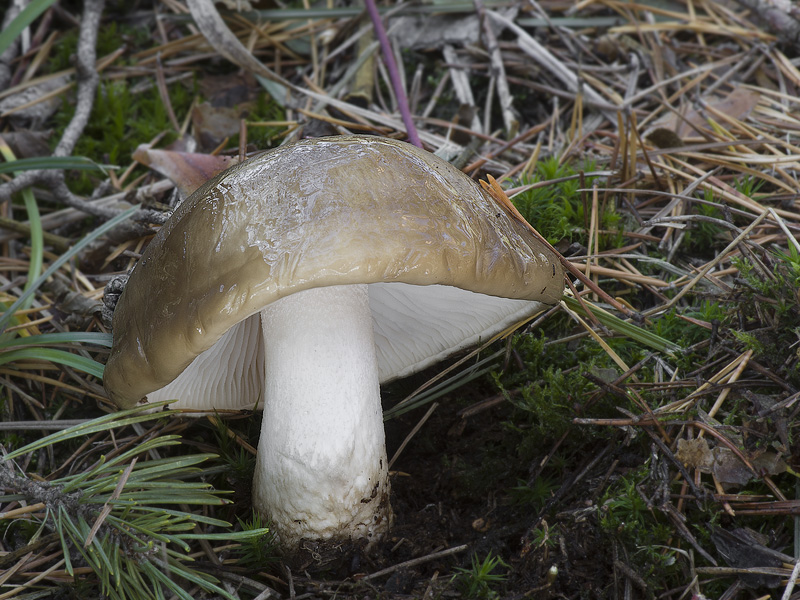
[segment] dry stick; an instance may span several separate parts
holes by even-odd
[[[787,236],[787,241],[790,241],[798,252],[800,252],[800,244],[795,237],[790,231],[787,225],[783,219],[778,216],[778,215],[772,207],[768,209],[772,217],[777,223],[782,230]]]
[[[4,512],[0,512],[0,520],[7,519],[15,519],[23,515],[39,511],[47,507],[47,503],[40,502],[35,504],[24,506]],[[4,555],[2,559],[6,559]]]
[[[491,160],[518,144],[539,133],[547,127],[547,123],[532,126],[527,130],[523,132],[504,144],[496,150],[485,155],[481,158],[466,166],[462,169],[466,174],[481,167],[487,162]]]
[[[0,216],[0,229],[6,229],[30,237],[31,229],[29,223],[19,222],[9,218]],[[72,244],[69,239],[44,231],[43,238],[45,243],[60,252],[66,252]],[[7,239],[14,236],[8,236]]]
[[[55,564],[44,571],[40,572],[35,576],[21,584],[13,588],[9,591],[0,595],[0,600],[4,600],[8,598],[12,598],[19,595],[24,590],[33,586],[61,567],[66,563],[66,559],[64,557]]]
[[[102,508],[97,518],[91,528],[84,543],[83,548],[85,549],[90,546],[98,531],[107,517],[110,513],[112,509],[108,502],[117,500],[120,496],[124,487],[127,482],[138,459],[137,457],[134,457],[129,465],[125,469],[120,476],[119,480],[113,492]]]
[[[781,600],[787,600],[791,597],[794,586],[797,580],[800,575],[800,560],[797,560],[795,564],[783,594]]]
[[[5,50],[0,56],[0,89],[6,89],[11,81],[12,75],[10,66],[19,53],[20,45],[15,39]],[[6,12],[0,25],[0,29],[6,29],[10,24],[22,10],[26,4],[19,0],[10,2],[6,4]]]
[[[623,372],[631,370],[618,354],[609,346],[606,341],[576,313],[573,311],[562,301],[561,305],[563,310],[572,318],[577,321],[602,348]]]
[[[591,320],[594,327],[597,328],[603,328],[596,315],[590,310],[583,297],[578,291],[570,280],[567,278],[566,282],[575,299],[576,299],[586,313],[587,317]],[[589,331],[587,328],[587,334]]]
[[[133,200],[129,192],[120,192],[104,197],[88,201],[88,204],[99,207],[106,207],[122,201],[131,200],[132,203],[140,203],[146,199],[171,190],[175,186],[170,180],[164,179],[136,190]],[[84,212],[78,207],[56,210],[42,217],[42,225],[45,230],[74,222],[86,218]],[[4,232],[0,232],[0,243],[3,243],[16,236]]]
[[[685,412],[690,406],[694,405],[697,398],[713,385],[722,384],[722,380],[729,376],[741,363],[745,355],[740,355],[727,364],[721,369],[687,396],[679,400],[677,400],[656,409],[657,413],[668,413],[680,410]],[[749,363],[750,357],[747,358]]]
[[[161,101],[167,112],[167,115],[176,133],[180,131],[181,127],[175,113],[170,99],[160,54],[160,53],[156,55],[156,77],[157,87]]]
[[[761,204],[737,191],[716,176],[711,176],[707,185],[716,186],[719,190],[717,194],[733,203],[747,208],[754,212],[760,212],[766,209]],[[690,163],[673,156],[673,161],[679,166],[673,167],[663,163],[662,168],[677,177],[688,179],[705,172]],[[679,151],[675,153],[691,158],[696,158],[705,162],[722,166],[732,166],[729,160],[724,161],[708,155],[700,155]],[[796,194],[795,188],[765,173],[759,173],[760,178],[773,184],[791,194]],[[796,218],[796,213],[781,209],[775,209],[777,213],[789,218]],[[747,168],[742,168],[741,171],[747,171]]]
[[[739,378],[748,365],[749,361],[753,354],[753,349],[749,349],[744,354],[739,361],[739,363],[735,370],[727,379],[725,383],[729,385],[735,383]],[[730,387],[725,387],[721,392],[711,409],[708,412],[708,417],[713,419],[730,392],[732,388]],[[698,436],[699,437],[703,434],[702,430]]]
[[[394,572],[403,569],[458,553],[468,549],[469,545],[465,544],[406,561],[368,575],[360,580],[371,580]]]
[[[188,0],[187,4],[195,21],[200,28],[209,44],[220,54],[233,63],[259,76],[279,84],[295,92],[323,102],[334,107],[391,127],[397,130],[404,130],[404,125],[391,118],[320,93],[296,86],[267,67],[251,54],[226,25],[210,0]],[[416,132],[419,137],[424,138],[427,143],[438,146],[445,144],[443,137],[426,132]]]
[[[458,58],[455,50],[451,44],[445,44],[442,49],[442,53],[448,72],[452,84],[452,88],[460,105],[475,107],[475,101],[469,81],[469,77],[466,72],[469,65],[462,67],[457,66]],[[476,114],[472,121],[471,127],[476,130],[481,130],[480,122]],[[431,113],[431,108],[429,105],[423,115],[426,116]]]
[[[663,189],[664,185],[655,168],[651,160],[647,150],[643,143],[639,133],[635,112],[631,111],[629,116],[632,129],[647,165],[658,187]]]
[[[564,84],[571,92],[576,93],[580,90],[591,102],[605,106],[609,103],[595,90],[590,86],[580,82],[578,76],[569,69],[550,52],[523,29],[505,17],[493,11],[485,12],[489,17],[502,26],[511,30],[518,37],[517,42],[521,50],[533,58],[544,68],[549,71]],[[615,116],[610,110],[604,110],[605,117],[614,122]]]
[[[795,9],[790,0],[774,0],[770,2],[763,0],[735,0],[741,5],[752,11],[773,30],[777,32],[782,41],[800,47],[800,20],[792,14]]]

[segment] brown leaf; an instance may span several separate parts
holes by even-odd
[[[206,181],[231,166],[238,163],[238,158],[197,153],[191,153],[152,149],[141,144],[133,154],[134,159],[167,177],[177,186],[182,195],[186,197]]]
[[[694,109],[688,109],[682,115],[671,113],[655,122],[646,135],[647,139],[661,128],[674,132],[681,141],[688,137],[694,137],[698,135],[697,130],[709,130],[706,111],[701,111]],[[715,97],[705,98],[706,102],[709,107],[725,114],[735,119],[741,120],[747,117],[757,104],[760,98],[760,93],[742,88],[737,88],[723,98]],[[662,146],[656,141],[652,142],[660,147],[675,147],[674,142],[669,146]]]
[[[703,438],[697,438],[690,440],[680,438],[678,442],[676,457],[680,461],[691,468],[699,468],[702,470],[706,470],[710,469],[713,463],[713,456],[707,441]]]
[[[194,107],[192,111],[192,122],[195,132],[195,136],[198,140],[201,148],[211,150],[215,148],[226,139],[239,133],[240,120],[248,115],[246,109],[220,106],[213,106],[207,102]]]
[[[205,75],[198,83],[202,96],[213,106],[235,107],[250,103],[255,100],[262,89],[251,74],[241,73],[218,75]]]
[[[741,486],[746,484],[754,478],[753,472],[729,449],[718,447],[713,450],[714,462],[712,471],[717,480],[725,486]],[[764,452],[749,460],[757,472],[768,475],[780,474],[786,470],[786,464],[775,452]]]

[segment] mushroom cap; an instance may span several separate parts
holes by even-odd
[[[113,347],[105,369],[104,384],[111,399],[121,407],[129,407],[173,381],[200,355],[216,343],[244,375],[258,369],[260,335],[241,331],[244,320],[257,324],[257,313],[272,302],[296,292],[321,286],[375,283],[373,295],[393,298],[375,310],[376,315],[401,310],[411,315],[424,311],[429,291],[453,288],[473,293],[466,300],[434,294],[437,311],[420,330],[442,322],[446,328],[460,328],[446,323],[448,303],[474,321],[482,303],[492,304],[498,298],[517,300],[502,309],[505,321],[527,312],[532,300],[554,305],[563,293],[563,270],[555,254],[505,211],[469,177],[436,156],[404,142],[370,136],[347,136],[305,140],[269,151],[233,167],[205,183],[178,208],[152,240],[131,275],[113,316]],[[394,360],[398,364],[381,365],[381,380],[408,374],[487,334],[489,328],[482,324],[459,340],[435,342],[416,356]],[[376,318],[376,338],[391,337],[393,326]],[[255,366],[241,366],[238,354],[249,354]],[[379,357],[404,352],[379,348]],[[236,350],[243,336],[249,340],[247,350]]]

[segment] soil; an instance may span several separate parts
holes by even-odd
[[[476,597],[529,598],[606,598],[618,583],[608,532],[600,528],[596,502],[614,457],[610,451],[600,460],[592,460],[602,449],[588,447],[586,459],[574,471],[566,472],[563,484],[541,511],[534,511],[529,504],[515,503],[509,492],[515,477],[528,475],[537,465],[513,464],[516,458],[510,456],[507,472],[498,472],[494,485],[472,489],[455,464],[471,469],[487,445],[509,433],[502,422],[510,416],[511,408],[505,403],[465,420],[458,413],[461,406],[445,400],[392,468],[392,503],[396,519],[390,534],[371,551],[350,549],[336,564],[328,563],[323,571],[294,581],[295,587],[327,597],[335,590],[337,598],[417,598],[462,597],[464,591],[455,578],[460,569],[470,569],[473,556],[481,560],[488,555],[500,557],[508,567],[498,566],[492,573],[507,574],[505,581],[491,585],[491,592]],[[386,424],[390,457],[414,421],[401,418]],[[314,560],[307,560],[296,573],[315,568]],[[386,574],[377,577],[368,575],[382,571]],[[535,530],[547,532],[543,539]],[[543,440],[543,448],[554,441]]]

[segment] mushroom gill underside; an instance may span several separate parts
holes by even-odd
[[[404,377],[432,365],[457,352],[482,342],[544,309],[547,305],[534,301],[502,298],[442,285],[421,286],[402,283],[374,283],[368,285],[369,298],[380,384]],[[259,312],[234,325],[207,350],[195,358],[187,368],[169,384],[148,394],[149,402],[178,398],[173,407],[183,409],[207,408],[242,410],[262,408],[264,399],[264,339],[261,332]]]

